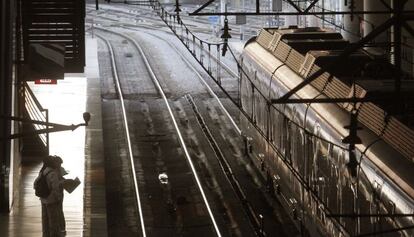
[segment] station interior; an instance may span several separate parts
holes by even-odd
[[[0,0],[0,237],[71,236],[99,237],[112,236],[186,236],[190,237],[229,236],[326,236],[345,237],[349,236],[414,237],[414,0]],[[33,183],[41,176],[47,160],[62,158],[59,185],[63,198],[60,207],[65,215],[57,227],[59,235],[49,233],[45,214],[48,203],[40,199]]]

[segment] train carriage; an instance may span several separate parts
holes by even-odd
[[[414,224],[413,217],[379,217],[384,215],[403,214],[412,214],[414,210],[414,179],[410,174],[414,169],[412,157],[414,146],[413,130],[401,123],[397,124],[409,132],[403,134],[408,145],[404,146],[393,144],[393,140],[383,135],[395,132],[394,127],[387,124],[382,127],[382,134],[375,130],[377,123],[389,121],[389,117],[367,122],[363,120],[366,116],[368,109],[380,109],[371,103],[367,105],[357,105],[361,130],[357,132],[363,143],[356,145],[355,156],[360,164],[356,178],[351,175],[348,168],[349,154],[347,146],[341,140],[350,134],[344,127],[349,124],[351,108],[350,104],[271,104],[269,100],[278,98],[303,81],[306,77],[320,68],[317,62],[325,63],[322,56],[318,62],[317,56],[343,49],[347,44],[338,33],[314,28],[310,29],[263,29],[259,35],[246,43],[241,59],[243,72],[240,83],[242,107],[261,132],[261,134],[242,116],[242,128],[251,145],[250,154],[256,165],[262,172],[271,188],[290,212],[292,217],[305,226],[311,235],[352,236],[366,233],[385,232],[390,231],[387,236],[414,236],[414,231],[408,228],[402,232],[397,230]],[[347,69],[343,68],[337,74],[326,72],[313,82],[297,92],[292,98],[340,98],[352,95],[363,97],[368,92],[358,85],[349,85],[337,78],[336,74],[345,76]],[[357,62],[369,62],[370,58],[360,53],[355,57]]]

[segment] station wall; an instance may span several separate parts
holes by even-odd
[[[19,22],[17,18],[17,13],[18,5],[21,0],[6,0],[0,2],[0,116],[3,116],[0,119],[0,212],[9,212],[12,206],[14,197],[17,193],[20,174],[20,164],[21,158],[19,152],[19,140],[11,140],[6,138],[12,133],[18,132],[19,126],[15,123],[10,121],[10,119],[5,119],[4,116],[16,116],[18,113],[18,93],[17,89],[18,81],[17,48],[17,40],[18,36],[17,32]]]

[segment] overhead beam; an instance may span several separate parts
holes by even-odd
[[[384,1],[386,0],[380,0],[383,5],[389,10],[392,11],[393,10],[389,4]]]
[[[258,16],[270,16],[268,15],[277,16],[285,16],[308,15],[349,15],[354,14],[358,15],[367,14],[392,14],[395,12],[391,11],[356,11],[352,12],[348,11],[337,11],[309,12],[258,12],[260,13],[254,12],[206,12],[200,13],[197,8],[197,10],[191,13],[188,14],[191,16],[230,16],[235,15]],[[414,13],[414,12],[413,10],[405,11],[402,14],[407,15],[403,18],[410,19],[413,17],[409,16],[414,14]]]
[[[347,98],[316,98],[302,99],[304,98],[298,99],[288,99],[284,100],[276,99],[272,99],[270,100],[272,104],[291,104],[306,103],[304,104],[313,103],[354,103],[369,102],[383,100],[388,100],[392,99],[391,95],[390,97],[382,97],[384,98],[378,97],[367,97],[357,98],[359,97],[353,98],[355,97]]]
[[[393,17],[388,20],[376,28],[366,36],[359,41],[355,43],[351,44],[342,52],[334,62],[329,65],[323,70],[322,68],[317,71],[296,86],[284,95],[274,102],[280,103],[286,101],[287,99],[305,86],[312,82],[326,71],[328,72],[340,65],[347,57],[360,48],[366,43],[374,39],[375,37],[383,32],[393,25],[396,21],[395,17]]]
[[[327,214],[326,217],[332,217],[339,218],[337,217],[346,218],[354,218],[361,217],[365,218],[376,217],[414,217],[414,213],[405,214],[403,213],[393,213],[395,214],[389,213],[370,213],[372,214],[366,213],[358,213],[360,214],[354,213],[346,213],[342,214]]]
[[[190,13],[190,15],[193,14],[195,14],[199,12],[209,5],[215,1],[216,0],[209,0],[208,2],[204,3],[201,7],[197,9],[192,13]]]
[[[315,0],[302,12],[308,13],[306,12],[310,12],[308,11],[313,8],[315,5],[315,4],[319,2],[319,0]]]
[[[405,22],[402,22],[402,24],[404,28],[407,32],[411,34],[412,37],[414,37],[414,30],[410,25]]]
[[[293,7],[300,13],[302,12],[302,8],[301,10],[292,0],[284,0],[287,2]]]

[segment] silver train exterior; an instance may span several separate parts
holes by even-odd
[[[349,112],[337,104],[282,104],[269,106],[268,101],[279,97],[303,81],[303,77],[276,57],[276,47],[270,38],[268,48],[264,47],[258,42],[263,30],[258,36],[247,42],[241,56],[241,63],[243,70],[240,83],[241,103],[243,108],[254,123],[254,127],[242,114],[241,119],[243,131],[246,137],[247,151],[267,182],[268,189],[282,202],[298,225],[305,228],[310,235],[337,236],[356,236],[369,233],[387,233],[382,236],[414,236],[413,226],[414,222],[412,217],[383,217],[389,214],[412,214],[414,210],[414,174],[413,163],[360,123],[361,130],[357,132],[363,143],[356,145],[356,156],[360,164],[357,177],[351,177],[346,165],[349,158],[347,147],[341,140],[350,133],[344,127],[349,124],[350,116]],[[326,96],[309,84],[291,98],[322,98]],[[396,232],[398,228],[405,229]]]

